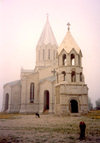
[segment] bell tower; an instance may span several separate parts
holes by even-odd
[[[57,62],[56,59],[57,50],[58,46],[54,35],[52,31],[51,27],[49,23],[48,14],[47,17],[45,25],[39,40],[37,44],[36,51],[36,68],[38,68],[38,69],[47,67],[51,66]]]
[[[58,66],[56,70],[57,79],[56,84],[56,113],[62,113],[60,114],[66,113],[64,114],[79,113],[87,113],[88,111],[88,88],[86,84],[85,84],[83,71],[82,62],[82,54],[81,50],[75,41],[70,31],[70,23],[68,23],[68,30],[66,35],[59,48],[58,49]]]

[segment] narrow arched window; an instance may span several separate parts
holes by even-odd
[[[8,110],[9,106],[9,96],[8,92],[5,96],[5,111]]]
[[[48,49],[48,59],[50,59],[50,49]]]
[[[63,65],[67,65],[67,63],[66,54],[63,54],[62,59],[62,63]]]
[[[82,71],[80,74],[80,82],[82,82]]]
[[[63,81],[65,81],[66,73],[65,71],[62,72],[63,76]]]
[[[53,56],[54,61],[55,59],[55,51],[54,49]]]
[[[79,63],[81,63],[79,54],[78,56],[78,63],[80,67],[81,64]]]
[[[43,48],[43,61],[45,58],[45,50]]]
[[[71,54],[71,65],[75,65],[75,55],[73,54]]]
[[[31,83],[30,86],[30,103],[33,103],[34,101],[34,83]]]
[[[38,51],[38,56],[40,62],[40,51]]]
[[[76,75],[75,71],[72,71],[71,76],[71,82],[76,82]]]

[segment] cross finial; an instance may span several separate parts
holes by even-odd
[[[67,25],[68,27],[68,32],[70,29],[70,25],[71,25],[68,21]]]
[[[49,16],[47,12],[46,14],[47,19],[48,21],[48,16]]]
[[[50,72],[52,72],[55,77],[56,70],[54,69]]]

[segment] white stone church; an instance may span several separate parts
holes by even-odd
[[[82,62],[82,54],[81,50],[75,41],[70,31],[70,25],[68,22],[68,30],[64,38],[64,39],[59,47],[58,46],[47,17],[46,23],[45,25],[42,33],[36,47],[36,65],[34,69],[33,70],[29,70],[21,69],[21,79],[16,81],[10,82],[4,85],[3,102],[2,110],[3,112],[12,113],[34,113],[36,112],[41,113],[45,113],[66,114],[68,115],[76,113],[79,114],[84,114],[88,112],[88,88],[85,82],[83,71]]]

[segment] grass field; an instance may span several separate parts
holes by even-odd
[[[41,115],[41,117],[40,118],[36,118],[35,115],[31,115],[13,114],[0,114],[0,143],[8,143],[6,142],[13,143],[17,143],[15,142],[22,143],[78,143],[80,142],[85,143],[83,142],[87,143],[91,142],[92,143],[100,143],[100,111],[92,111],[87,114],[88,115],[82,116],[76,116],[78,117],[70,116],[66,116],[46,115]],[[80,134],[79,125],[80,121],[84,121],[86,124],[86,139],[82,141],[79,140],[79,132]]]

